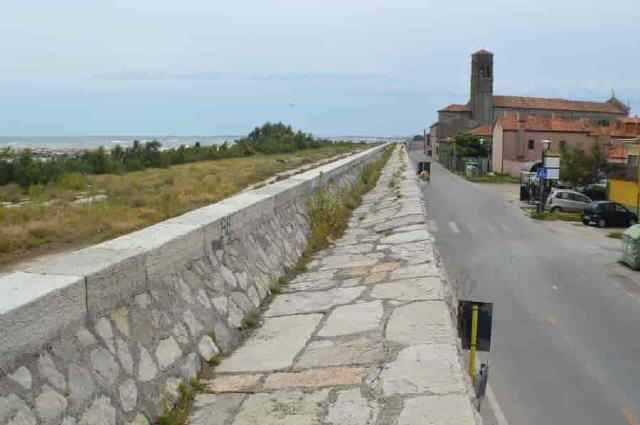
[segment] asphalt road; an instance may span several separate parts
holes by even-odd
[[[554,230],[552,226],[529,219],[491,188],[469,182],[450,173],[438,164],[433,164],[431,181],[425,188],[428,214],[433,226],[437,244],[447,273],[462,288],[463,298],[494,302],[494,321],[489,380],[506,418],[511,425],[640,425],[640,290],[611,268],[619,252]],[[410,156],[415,161],[422,156],[420,151],[411,151]]]

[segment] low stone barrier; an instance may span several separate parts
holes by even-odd
[[[305,247],[309,229],[306,200],[317,188],[354,183],[364,165],[381,157],[382,145],[261,188],[249,191],[107,242],[54,258],[46,263],[0,278],[0,423],[13,425],[54,424],[149,424],[179,397],[179,385],[197,378],[201,363],[231,349],[239,339],[238,329],[270,293],[271,286],[296,262]]]

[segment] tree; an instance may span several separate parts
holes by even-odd
[[[602,168],[606,165],[607,159],[602,148],[599,135],[594,141],[591,148],[590,174],[592,178],[596,178]]]
[[[600,140],[595,139],[588,154],[579,146],[569,147],[566,142],[561,142],[560,147],[561,158],[560,179],[567,181],[574,185],[579,185],[586,184],[594,180],[606,162],[606,158],[601,147]]]
[[[487,147],[480,142],[481,138],[475,135],[467,133],[460,133],[455,137],[456,151],[457,158],[469,157],[474,158],[486,157],[488,153]]]

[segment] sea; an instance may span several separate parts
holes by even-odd
[[[145,142],[157,140],[166,148],[178,147],[181,145],[193,145],[198,142],[204,145],[221,144],[225,142],[231,143],[240,137],[232,135],[224,136],[158,136],[136,135],[134,136],[40,136],[36,137],[26,136],[0,136],[0,149],[4,148],[19,149],[40,149],[63,150],[88,149],[96,149],[102,147],[110,149],[119,144],[124,147],[132,145],[134,140]]]
[[[60,151],[81,149],[85,150],[96,149],[102,147],[110,149],[119,144],[124,147],[129,146],[137,139],[140,143],[156,140],[160,142],[163,148],[173,148],[182,145],[191,146],[198,142],[202,145],[222,144],[226,141],[230,144],[243,136],[235,135],[201,136],[160,136],[137,135],[133,136],[39,136],[35,137],[29,136],[0,136],[0,148],[46,150]],[[326,138],[336,141],[375,142],[390,140],[395,138],[362,136],[339,136]]]

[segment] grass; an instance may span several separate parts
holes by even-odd
[[[616,231],[612,231],[607,234],[607,237],[615,239],[622,239],[623,232]]]
[[[172,408],[165,407],[163,415],[158,418],[158,425],[181,425],[185,423],[188,417],[195,395],[199,392],[203,391],[205,386],[198,380],[192,380],[190,385],[184,384],[180,384],[179,389],[180,395],[178,399],[175,403]]]
[[[250,185],[261,181],[280,172],[365,147],[355,146],[330,146],[287,154],[265,155],[200,162],[175,166],[165,169],[150,169],[118,175],[92,175],[70,174],[61,179],[57,184],[35,187],[24,193],[14,185],[0,186],[0,201],[18,201],[31,194],[30,203],[17,208],[0,208],[0,266],[29,257],[104,241],[150,225],[199,207],[219,201]],[[105,201],[81,204],[72,202],[81,197],[93,196],[104,193],[108,197]]]
[[[546,211],[541,213],[534,211],[528,214],[532,218],[537,220],[556,221],[578,222],[582,221],[580,213],[562,212],[548,212]]]
[[[337,239],[342,235],[352,211],[360,204],[363,195],[374,187],[386,162],[393,151],[393,146],[385,149],[382,158],[365,166],[362,171],[356,184],[351,188],[347,186],[333,190],[324,189],[316,191],[309,204],[309,213],[311,225],[311,231],[307,246],[302,256],[305,261],[314,253],[328,246],[331,241]]]
[[[483,174],[476,176],[468,176],[463,172],[459,171],[457,173],[469,181],[479,183],[505,184],[506,183],[520,183],[519,177],[515,177],[508,174]]]
[[[255,327],[258,323],[258,313],[256,310],[252,310],[246,315],[244,319],[243,318],[242,328],[246,329],[250,329]]]

